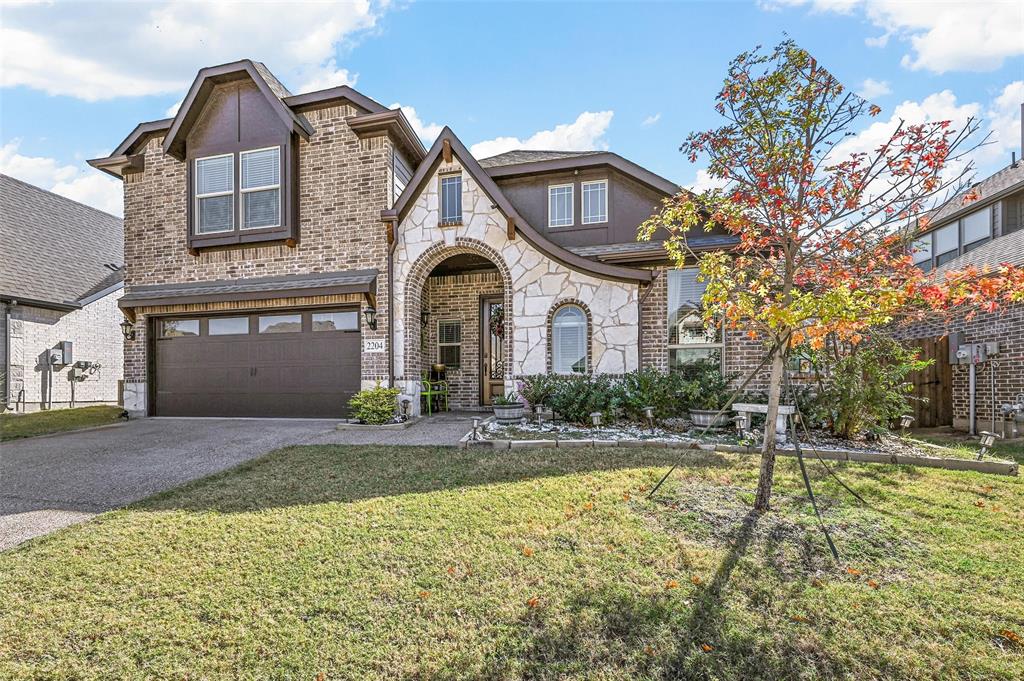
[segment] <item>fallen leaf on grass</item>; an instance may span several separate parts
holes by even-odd
[[[678,588],[679,584],[677,580],[670,579],[665,582],[665,589],[673,589]]]
[[[584,510],[591,511],[594,507],[594,503],[592,502],[588,502],[583,506]]]
[[[450,575],[455,575],[457,569],[453,566],[451,566],[447,568],[447,573]]]
[[[648,488],[647,487],[646,485],[641,485],[640,487],[639,485],[638,491],[642,493],[642,492],[646,492]]]
[[[319,672],[316,677],[316,681],[326,681],[326,676],[323,672]]]
[[[1000,636],[1018,645],[1024,645],[1024,639],[1019,635],[1013,631],[1006,629],[1004,629],[999,632]]]
[[[868,579],[867,583],[871,588],[876,589],[876,590],[880,588],[880,584],[876,581],[872,579]]]
[[[976,500],[973,504],[977,507],[982,508],[985,506],[985,502],[982,500]]]
[[[791,616],[791,620],[795,622],[804,623],[810,622],[808,618],[802,615],[797,614]]]
[[[846,570],[847,573],[853,576],[859,576],[862,574],[861,571],[856,569],[852,567],[847,567]]]
[[[529,608],[536,608],[539,603],[539,597],[535,596],[527,600],[526,603]]]
[[[692,576],[690,581],[693,585],[698,586],[702,584],[703,582],[702,578],[698,576],[694,575],[695,576]]]
[[[657,653],[656,652],[655,648],[650,645],[646,645],[644,648],[644,653],[649,656],[653,656]]]
[[[418,596],[421,600],[425,600],[430,597],[431,593],[432,592],[424,590],[419,592]]]
[[[710,652],[714,650],[714,647],[708,644],[702,644],[701,647],[704,652]]]
[[[994,488],[990,485],[985,485],[981,487],[981,489],[982,493],[986,495],[990,494]]]
[[[523,556],[530,557],[534,555],[534,550],[528,546],[524,546],[522,549]]]
[[[628,502],[631,498],[631,495],[627,492],[623,493],[622,497],[624,501]]]

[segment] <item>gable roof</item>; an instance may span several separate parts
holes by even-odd
[[[680,186],[615,153],[604,151],[566,152],[518,150],[485,159],[481,163],[490,177],[497,179],[508,178],[541,173],[597,167],[610,167],[639,182],[668,196],[672,196],[682,191]]]
[[[464,170],[472,176],[505,217],[513,222],[515,230],[528,242],[547,256],[574,270],[602,278],[646,283],[651,281],[651,271],[613,265],[594,261],[572,252],[556,244],[535,229],[519,214],[487,173],[447,125],[437,138],[392,209],[382,211],[382,220],[400,222],[412,207],[414,200],[441,163],[444,144],[448,143],[454,156],[458,158]]]
[[[972,191],[976,193],[978,198],[965,204],[963,198],[966,192],[957,195],[951,198],[932,212],[929,219],[928,232],[943,226],[966,214],[990,204],[1008,194],[1024,189],[1024,160],[1008,166],[972,185],[968,192]]]
[[[123,228],[122,219],[7,176],[0,174],[0,268],[0,296],[62,309],[80,307],[84,298],[117,285],[123,277]]]
[[[263,64],[247,59],[212,67],[207,67],[200,70],[176,114],[164,139],[163,148],[166,153],[180,160],[184,160],[185,138],[201,114],[203,107],[216,84],[238,80],[246,77],[250,78],[288,129],[307,139],[314,133],[313,127],[305,117],[294,112],[283,100],[291,95]]]

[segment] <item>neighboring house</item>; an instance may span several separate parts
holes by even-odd
[[[341,416],[349,395],[378,381],[399,387],[418,412],[421,379],[435,362],[447,365],[453,407],[476,408],[515,388],[518,376],[546,371],[622,373],[642,367],[669,369],[703,357],[719,357],[729,372],[760,360],[760,348],[737,332],[711,338],[691,331],[687,319],[703,293],[694,269],[671,269],[661,242],[636,243],[636,229],[678,186],[613,153],[516,151],[476,160],[448,127],[427,151],[400,110],[389,110],[347,86],[292,96],[262,64],[245,60],[201,70],[174,118],[140,124],[109,156],[89,163],[125,181],[125,293],[119,304],[134,325],[134,336],[125,346],[125,405],[135,414],[221,416]],[[733,237],[715,233],[695,236],[690,245],[700,250],[731,246]]]
[[[920,426],[950,426],[969,431],[971,395],[968,364],[950,364],[950,356],[957,359],[946,334],[961,332],[963,344],[998,343],[998,351],[976,366],[976,384],[974,393],[976,431],[991,429],[993,415],[998,425],[1002,417],[1001,404],[1017,402],[1017,396],[1024,393],[1024,305],[1012,305],[990,313],[980,312],[969,319],[960,319],[948,326],[941,320],[931,324],[917,324],[903,333],[904,337],[915,340],[923,349],[924,357],[935,358],[936,364],[915,378],[916,395],[929,400],[917,406],[915,415]],[[958,270],[968,266],[997,268],[1001,264],[1024,266],[1024,162],[1015,159],[1012,164],[975,184],[965,194],[952,198],[931,214],[927,230],[917,244],[913,258],[924,270]],[[1022,147],[1024,143],[1024,126],[1022,122]]]
[[[124,320],[117,304],[123,290],[123,221],[111,215],[0,174],[0,342],[3,398],[0,410],[34,411],[39,409],[118,403],[123,375],[123,336],[118,324]]]

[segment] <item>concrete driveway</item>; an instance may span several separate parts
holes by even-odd
[[[32,537],[36,537],[197,478],[203,477],[288,445],[297,444],[335,433],[336,420],[311,420],[153,419],[134,420],[122,426],[0,443],[0,550],[8,549]]]

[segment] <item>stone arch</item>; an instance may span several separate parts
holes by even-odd
[[[550,308],[547,314],[545,330],[547,335],[546,352],[546,368],[548,373],[553,372],[553,323],[555,314],[562,308],[568,306],[574,306],[580,308],[584,313],[587,325],[586,344],[586,373],[590,375],[594,371],[593,358],[593,318],[589,307],[583,302],[575,298],[563,298],[556,301]]]
[[[404,323],[404,365],[401,373],[405,380],[418,381],[423,363],[420,341],[421,315],[424,289],[431,271],[444,260],[454,255],[471,254],[485,257],[498,269],[502,283],[505,314],[505,328],[503,340],[504,378],[506,382],[513,378],[513,354],[514,322],[512,302],[512,279],[510,271],[504,259],[498,251],[481,241],[465,237],[456,237],[454,244],[450,245],[439,241],[426,249],[409,268],[404,285],[403,319]]]

